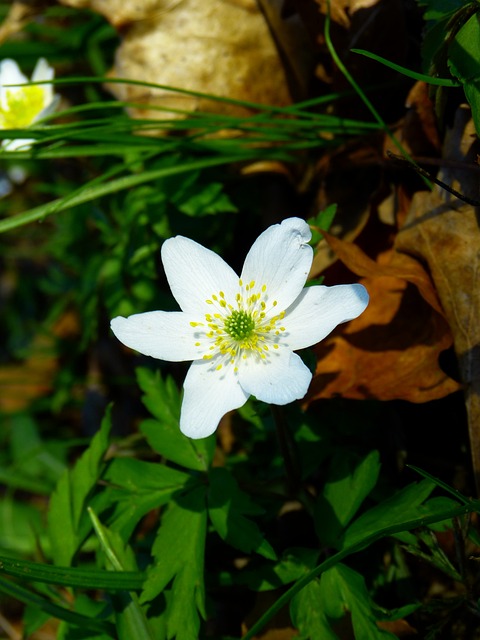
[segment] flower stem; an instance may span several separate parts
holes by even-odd
[[[301,477],[300,466],[297,453],[296,444],[289,429],[283,409],[276,405],[270,405],[275,424],[280,451],[284,461],[286,476],[286,488],[289,495],[293,497],[297,497],[301,486]]]

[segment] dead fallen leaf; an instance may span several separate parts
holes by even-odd
[[[416,256],[427,264],[453,334],[455,350],[458,358],[461,377],[466,386],[465,391],[472,456],[478,491],[480,492],[480,354],[479,350],[480,338],[480,233],[477,209],[442,190],[438,189],[432,192],[422,192],[415,194],[406,223],[398,235],[396,244],[399,249]],[[468,170],[469,164],[474,166],[479,148],[468,108],[462,108],[457,114],[453,128],[446,137],[444,155],[448,169],[443,170],[440,177],[463,194],[478,199],[480,195],[478,176],[475,172]]]
[[[102,14],[116,27],[121,27],[128,23],[145,19],[152,15],[168,11],[184,0],[142,0],[142,3],[135,0],[60,0],[61,3],[78,9],[88,9]]]
[[[0,44],[13,37],[23,29],[25,25],[35,17],[42,14],[46,7],[46,0],[14,0],[10,8],[8,13],[0,25]]]
[[[4,412],[15,412],[27,408],[32,401],[46,395],[52,391],[54,379],[59,367],[58,356],[55,349],[56,339],[70,337],[78,332],[77,318],[72,314],[68,313],[61,317],[53,329],[52,334],[42,333],[36,336],[31,347],[29,357],[19,364],[8,364],[0,367],[0,410]]]
[[[417,630],[410,625],[407,621],[403,619],[388,621],[383,621],[377,622],[378,627],[387,631],[395,635],[396,637],[401,638],[418,634]]]
[[[406,400],[412,402],[425,402],[443,397],[458,389],[459,385],[441,370],[438,364],[439,354],[451,345],[451,337],[448,326],[444,319],[424,302],[415,288],[399,278],[381,276],[361,280],[370,293],[371,300],[368,308],[359,318],[337,329],[329,338],[318,345],[315,350],[318,360],[315,374],[309,392],[308,401],[339,396],[354,399]]]
[[[114,25],[121,28],[122,41],[116,53],[114,66],[109,75],[113,77],[131,79],[258,103],[282,106],[290,104],[291,100],[283,65],[264,15],[255,0],[218,0],[214,3],[195,0],[151,0],[143,3],[120,0],[59,0],[63,3],[99,11]],[[153,109],[129,109],[132,117],[157,118],[166,115],[157,108],[244,115],[250,114],[251,110],[240,106],[165,90],[126,84],[111,83],[108,88],[118,99],[143,104]],[[169,113],[169,117],[182,117],[182,115]]]
[[[395,251],[384,254],[377,262],[368,257],[359,247],[352,243],[341,240],[325,232],[322,232],[329,245],[341,261],[352,271],[357,275],[367,277],[389,276],[399,278],[415,285],[426,302],[439,313],[444,314],[441,305],[429,275],[416,259],[406,254]]]

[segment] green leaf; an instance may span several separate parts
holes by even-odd
[[[383,501],[362,515],[348,528],[343,537],[340,548],[344,548],[352,546],[371,535],[376,534],[381,534],[382,530],[410,520],[431,514],[430,510],[421,505],[435,488],[435,484],[429,480],[424,480],[418,483],[413,483],[401,490],[389,499]]]
[[[209,490],[207,496],[208,511],[210,519],[215,529],[222,539],[238,549],[247,553],[254,551],[268,559],[275,560],[276,555],[271,545],[267,542],[256,524],[251,520],[245,517],[245,514],[253,514],[258,513],[258,507],[251,501],[249,496],[239,488],[235,479],[227,469],[219,467],[211,470],[209,474]]]
[[[38,545],[38,536],[41,536],[41,542],[46,544],[47,540],[43,539],[42,531],[43,529],[39,510],[30,504],[13,499],[13,497],[7,494],[5,498],[0,499],[0,548],[22,554],[30,554],[34,553]]]
[[[380,470],[379,455],[377,451],[372,451],[364,458],[359,460],[357,456],[347,456],[344,451],[336,454],[332,461],[329,474],[323,490],[317,501],[314,515],[317,534],[324,545],[338,547],[340,537],[344,529],[352,519],[366,497],[374,487],[377,481]]]
[[[410,520],[393,521],[390,526],[372,532],[367,530],[363,536],[357,536],[357,542],[330,556],[300,579],[279,597],[271,607],[256,621],[245,635],[243,640],[252,640],[270,619],[298,593],[313,580],[335,566],[349,556],[365,548],[384,537],[395,535],[403,531],[409,531],[416,528],[426,526],[451,518],[465,515],[473,511],[480,512],[480,500],[471,500],[468,505],[460,505],[446,511],[439,511],[431,508],[419,509],[416,517]]]
[[[224,192],[222,183],[213,182],[204,186],[196,183],[194,192],[189,193],[183,200],[179,200],[176,204],[181,212],[193,217],[198,216],[212,215],[220,213],[233,213],[238,211],[229,198]]]
[[[234,576],[230,584],[239,584],[246,585],[251,589],[255,591],[266,591],[276,589],[300,578],[308,570],[314,567],[318,559],[319,551],[315,549],[302,548],[293,548],[285,550],[279,562],[275,564],[268,563],[264,563],[259,566],[247,567]]]
[[[153,546],[152,552],[156,560],[155,564],[149,571],[141,602],[151,601],[173,581],[167,612],[167,637],[179,640],[191,640],[199,637],[200,619],[199,614],[205,619],[204,560],[204,550],[207,525],[206,496],[206,487],[200,486],[180,497],[170,504],[162,518],[159,530]]]
[[[0,556],[0,574],[4,574],[18,578],[22,580],[50,584],[54,584],[67,587],[79,587],[85,589],[104,589],[108,591],[123,590],[141,590],[146,575],[141,572],[121,572],[117,573],[101,571],[92,569],[82,569],[74,567],[60,567],[2,556]]]
[[[136,636],[144,640],[156,640],[150,628],[144,612],[139,602],[138,596],[134,593],[123,592],[116,595],[112,600],[114,605],[118,640],[130,640]],[[89,514],[94,528],[107,559],[106,565],[112,567],[115,571],[138,570],[134,554],[130,547],[126,546],[118,533],[111,531],[102,525],[91,508],[88,508]]]
[[[181,402],[181,396],[177,387],[172,378],[168,376],[163,380],[159,372],[155,372],[139,367],[136,372],[139,386],[145,394],[142,398],[143,403],[157,420],[147,420],[141,423],[140,429],[145,435],[150,445],[155,451],[169,460],[187,468],[200,471],[206,471],[209,467],[212,460],[215,447],[215,436],[197,440],[193,440],[185,436],[180,432],[179,425]]]
[[[113,636],[114,630],[113,625],[108,622],[93,619],[82,615],[56,604],[28,589],[18,584],[0,577],[0,592],[1,592],[25,604],[47,613],[51,616],[78,626],[84,628],[105,631]]]
[[[106,489],[102,498],[102,510],[107,506],[111,506],[113,510],[110,520],[113,529],[120,532],[124,540],[128,539],[141,518],[150,511],[167,503],[174,493],[182,489],[190,478],[190,475],[158,463],[152,463],[126,458],[117,458],[111,462],[103,479],[110,484]]]
[[[93,180],[75,193],[42,205],[18,215],[9,217],[0,221],[0,233],[13,229],[25,224],[43,219],[49,215],[63,211],[106,195],[129,189],[135,186],[156,180],[163,177],[187,172],[192,170],[244,160],[253,157],[254,153],[240,150],[234,155],[217,156],[186,162],[165,168],[142,172],[138,174],[124,176],[103,184],[97,184],[97,179]]]
[[[479,47],[480,37],[480,13],[477,12],[460,28],[450,46],[448,53],[450,70],[463,84],[466,97],[471,107],[476,130],[478,135],[480,135],[480,51]]]
[[[73,468],[66,470],[60,479],[50,501],[48,516],[48,531],[51,544],[52,556],[56,564],[67,566],[71,564],[73,558],[89,528],[88,523],[86,528],[81,529],[81,522],[87,502],[97,483],[103,469],[103,459],[108,447],[108,440],[111,426],[110,411],[108,409],[99,431],[93,438],[89,447],[82,455]]]
[[[315,579],[293,597],[290,606],[290,613],[293,625],[299,630],[301,639],[318,640],[338,640],[338,636],[333,631],[321,606],[323,591],[319,580]]]
[[[449,78],[440,78],[416,72],[392,62],[371,52],[361,49],[351,49],[352,52],[359,54],[376,61],[406,76],[418,81],[422,81],[428,84],[437,86],[450,87],[459,86],[459,83]]]
[[[339,619],[343,617],[346,611],[350,611],[355,640],[385,640],[389,638],[396,639],[394,635],[379,628],[376,623],[377,618],[373,611],[377,608],[371,599],[362,576],[355,571],[342,564],[337,564],[336,566],[323,574],[320,581],[321,601],[325,614],[332,619]]]

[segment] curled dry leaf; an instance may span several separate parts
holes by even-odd
[[[125,0],[60,0],[66,4],[85,7],[101,12],[116,26],[121,26],[122,41],[116,53],[114,66],[110,73],[111,77],[131,79],[246,101],[283,106],[290,104],[291,100],[282,63],[267,23],[255,0],[219,0],[212,2],[193,0],[151,0],[142,3]],[[160,89],[124,84],[111,83],[108,88],[120,100],[144,104],[153,109],[143,108],[129,110],[134,117],[156,118],[165,115],[160,109],[172,109],[243,115],[248,115],[251,111],[240,106]]]
[[[458,359],[461,378],[465,385],[465,390],[473,464],[477,482],[477,489],[480,489],[480,353],[479,349],[480,339],[480,235],[478,210],[442,190],[437,189],[432,192],[420,192],[415,195],[406,223],[398,235],[396,244],[399,249],[416,256],[427,264],[453,334],[454,344]],[[439,177],[468,197],[479,200],[480,192],[476,161],[479,147],[468,107],[458,111],[453,128],[446,137],[444,152],[446,168]]]
[[[132,22],[146,19],[153,14],[170,10],[175,5],[184,0],[143,0],[140,2],[137,0],[60,0],[61,3],[78,9],[89,9],[104,15],[115,27],[121,27],[126,24]]]
[[[424,402],[440,398],[458,389],[459,385],[442,371],[438,364],[439,353],[451,346],[452,340],[448,325],[441,312],[441,308],[428,275],[417,261],[392,249],[382,254],[376,263],[356,246],[326,234],[327,241],[349,269],[363,277],[361,281],[370,293],[370,304],[363,314],[346,325],[341,326],[315,349],[318,360],[316,372],[310,388],[308,400],[341,396],[354,399],[374,398],[384,400],[402,399],[412,402]]]

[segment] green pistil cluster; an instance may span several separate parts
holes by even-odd
[[[252,316],[248,313],[242,310],[232,310],[231,315],[224,319],[224,329],[235,341],[242,341],[251,336],[255,330],[255,322]]]

